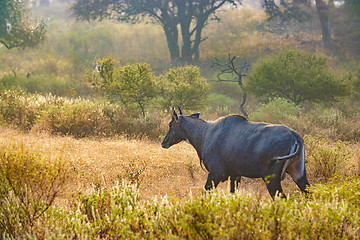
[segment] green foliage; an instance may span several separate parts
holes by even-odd
[[[277,97],[267,103],[263,103],[256,111],[250,114],[249,119],[253,121],[265,122],[276,123],[282,123],[290,117],[299,116],[300,112],[301,109],[296,105],[292,102],[290,102],[282,98]]]
[[[65,238],[103,238],[110,239],[114,238],[127,239],[283,239],[321,239],[325,238],[334,239],[352,239],[357,237],[359,225],[359,203],[360,199],[359,190],[360,182],[358,178],[351,178],[341,181],[336,181],[332,183],[315,185],[310,188],[310,194],[308,198],[295,194],[288,200],[278,198],[274,200],[264,199],[242,192],[234,194],[224,194],[216,191],[197,196],[192,196],[181,199],[170,199],[166,197],[150,202],[140,201],[137,188],[124,182],[110,189],[99,188],[88,194],[82,194],[74,200],[72,207],[62,211],[58,209],[46,220],[51,223],[56,222],[56,228],[53,226],[47,229],[46,238],[60,237]]]
[[[0,232],[2,232],[2,237],[18,238],[22,236],[33,234],[34,230],[39,223],[38,220],[44,217],[45,212],[53,205],[55,199],[62,190],[67,179],[68,174],[62,161],[53,157],[50,159],[45,158],[41,153],[34,153],[29,151],[22,145],[7,142],[0,145]]]
[[[36,22],[32,23],[29,19],[29,10],[26,2],[22,1],[2,0],[0,3],[0,43],[4,45],[8,49],[19,47],[25,48],[26,47],[34,47],[43,41],[46,30],[46,26],[43,20]]]
[[[359,21],[360,19],[360,5],[359,1],[353,0],[346,0],[345,3],[347,8],[351,13],[354,19],[355,20]]]
[[[165,100],[163,104],[165,108],[169,108],[173,106],[179,106],[185,110],[192,110],[201,109],[206,103],[209,92],[209,86],[205,78],[200,77],[200,72],[198,67],[188,65],[188,66],[173,68],[168,70],[164,75],[160,77],[160,84],[161,88],[162,96]]]
[[[97,67],[99,72],[99,77],[90,73],[86,78],[94,83],[96,88],[104,93],[109,100],[113,102],[121,102],[130,112],[137,108],[141,111],[143,118],[149,105],[149,101],[155,98],[157,92],[153,75],[150,66],[147,64],[142,64],[138,63],[133,65],[128,65],[123,67],[119,67],[117,62],[111,58],[105,58],[97,62],[98,63]]]
[[[357,100],[360,100],[360,66],[355,72],[353,78],[352,85],[351,83],[352,89],[352,93],[353,97]]]
[[[347,85],[332,74],[326,62],[326,58],[300,51],[301,50],[286,50],[266,60],[260,61],[254,68],[249,75],[246,85],[246,89],[263,100],[276,97],[281,97],[297,104],[308,102],[329,102],[334,101],[339,97],[346,96],[348,93]]]
[[[326,184],[316,184],[312,185],[309,189],[310,195],[312,199],[317,199],[340,202],[344,201],[349,203],[355,206],[360,206],[360,180],[354,176],[343,179],[336,177],[328,180],[330,181]]]
[[[233,110],[237,108],[236,103],[234,100],[229,97],[225,95],[213,93],[211,93],[208,98],[208,104],[210,107],[211,109],[209,110],[217,113],[217,114],[221,116],[230,114],[232,111]]]
[[[61,79],[54,74],[45,77],[41,76],[29,77],[16,76],[12,74],[4,75],[0,80],[0,89],[21,89],[26,92],[31,93],[40,93],[44,94],[51,93],[58,96],[66,96],[71,97],[74,92],[72,85],[68,79]]]
[[[145,117],[145,113],[151,99],[153,99],[156,95],[157,90],[156,90],[154,81],[152,73],[149,64],[136,64],[134,65],[128,65],[123,67],[116,70],[114,78],[116,78],[109,85],[108,90],[108,94],[111,99],[118,98],[123,104],[131,109],[130,107],[133,103],[137,104],[137,107],[141,109],[143,117]]]
[[[119,101],[130,111],[134,111],[134,103],[145,117],[146,110],[153,104],[155,106],[155,99],[159,99],[164,109],[168,109],[172,106],[180,106],[186,110],[192,110],[201,108],[205,105],[209,91],[209,86],[206,80],[200,76],[199,68],[195,66],[186,66],[169,69],[165,74],[158,77],[154,77],[148,64],[140,64],[128,65],[123,67],[119,67],[117,62],[112,58],[104,58],[99,60],[97,65],[98,73],[90,71],[84,77],[93,84],[96,90],[103,92],[111,101]]]

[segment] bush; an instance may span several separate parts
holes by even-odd
[[[354,176],[348,177],[343,179],[336,177],[329,179],[329,182],[325,184],[317,184],[311,185],[309,189],[310,195],[312,199],[317,199],[340,202],[345,201],[355,206],[360,206],[360,179]]]
[[[39,131],[46,131],[53,134],[72,135],[76,137],[95,136],[106,136],[110,135],[112,128],[110,120],[105,116],[103,111],[105,106],[100,103],[82,100],[83,99],[71,100],[62,99],[62,100],[48,106],[47,110],[43,110],[39,116],[35,129]]]
[[[97,67],[100,75],[88,73],[86,78],[95,84],[96,89],[104,93],[109,100],[113,102],[120,102],[130,112],[141,112],[142,116],[145,117],[147,108],[148,108],[150,100],[155,98],[157,92],[153,75],[151,71],[150,65],[137,63],[138,64],[129,65],[122,67],[118,66],[117,62],[111,58],[105,58],[98,61]]]
[[[350,160],[351,156],[351,152],[346,147],[344,143],[340,141],[338,141],[333,144],[330,143],[327,138],[321,135],[317,135],[314,137],[307,134],[304,138],[306,149],[307,169],[312,178],[318,181],[327,181],[332,178],[338,175],[340,176],[342,175],[346,176],[350,174],[344,167],[349,164],[345,164]]]
[[[287,200],[280,199],[270,200],[262,199],[256,196],[242,192],[235,195],[224,194],[214,191],[204,195],[188,197],[184,199],[172,199],[164,198],[150,202],[140,202],[137,193],[137,189],[124,183],[116,186],[112,189],[99,189],[90,194],[80,196],[80,204],[74,204],[74,208],[61,218],[58,231],[63,233],[65,238],[72,238],[76,236],[82,238],[115,238],[120,236],[125,239],[166,239],[170,238],[191,239],[301,239],[310,238],[314,239],[325,238],[356,238],[357,230],[359,226],[359,196],[356,192],[359,188],[359,179],[354,178],[334,185],[317,185],[310,188],[311,194],[308,199],[295,196],[295,200],[291,199]],[[347,186],[354,189],[348,195],[345,190]],[[336,186],[335,190],[330,186]]]
[[[301,109],[292,102],[290,102],[282,98],[274,98],[274,99],[265,104],[264,103],[254,112],[250,114],[249,119],[253,121],[267,122],[276,123],[284,123],[290,117],[299,116]]]
[[[47,159],[40,153],[36,153],[28,151],[23,145],[19,145],[12,143],[7,143],[0,146],[0,231],[3,237],[20,238],[18,237],[28,235],[33,233],[40,218],[44,217],[45,212],[53,205],[55,199],[61,191],[67,179],[68,174],[63,162],[57,158]]]
[[[77,137],[100,136],[112,136],[116,134],[124,134],[130,137],[141,137],[146,136],[155,139],[162,135],[163,129],[160,128],[161,121],[159,113],[149,114],[148,118],[137,118],[130,115],[121,106],[107,102],[85,100],[80,98],[72,99],[57,97],[51,95],[27,94],[23,91],[5,90],[0,93],[0,119],[1,123],[17,127],[24,131],[28,131],[39,132],[44,131],[52,134],[71,135]]]
[[[180,67],[169,69],[164,75],[160,77],[160,83],[162,95],[164,102],[163,104],[165,109],[168,109],[173,106],[179,106],[185,110],[198,110],[204,107],[209,93],[209,86],[206,80],[200,76],[199,68],[194,66],[187,66],[183,67]]]
[[[22,130],[26,131],[30,130],[36,120],[37,115],[39,111],[42,107],[42,103],[38,102],[36,97],[29,95],[22,91],[8,90],[2,90],[0,93],[0,118],[1,122],[6,123],[19,128]]]
[[[209,86],[206,80],[200,77],[199,68],[194,66],[188,66],[169,69],[165,74],[158,77],[154,77],[148,64],[136,64],[120,67],[116,61],[111,58],[105,58],[98,61],[97,70],[100,72],[96,73],[91,69],[84,77],[93,84],[96,90],[105,95],[110,100],[114,102],[121,102],[124,107],[130,112],[134,112],[135,105],[145,118],[148,109],[152,106],[154,108],[159,102],[165,110],[173,106],[179,106],[185,110],[197,110],[205,106],[209,92]]]
[[[335,75],[332,74],[326,62],[326,58],[321,57],[297,50],[286,50],[266,60],[259,62],[250,73],[246,85],[247,90],[265,101],[270,98],[279,97],[292,101],[296,104],[300,104],[306,102],[324,102],[335,101],[339,97],[346,96],[349,92],[346,84],[338,79]]]

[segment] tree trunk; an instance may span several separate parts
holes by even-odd
[[[322,40],[325,46],[326,47],[330,47],[332,44],[331,34],[330,21],[329,15],[330,13],[329,9],[329,5],[324,2],[324,0],[316,0],[316,6],[318,15],[320,20],[322,31]]]
[[[193,48],[192,50],[194,55],[194,63],[198,63],[199,61],[199,46],[202,40],[201,37],[202,31],[205,25],[205,22],[202,20],[198,20],[198,23],[196,29],[195,38]]]
[[[193,56],[192,49],[192,45],[190,29],[193,13],[193,9],[192,2],[183,0],[178,2],[178,13],[181,31],[182,37],[181,59],[184,65],[185,64],[191,64],[193,63],[192,54]]]
[[[179,65],[180,57],[179,47],[178,42],[178,32],[177,25],[174,21],[164,20],[166,21],[162,21],[163,27],[165,33],[169,51],[170,53],[171,64],[177,66],[175,65]]]

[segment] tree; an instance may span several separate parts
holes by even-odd
[[[151,71],[150,65],[137,63],[137,64],[123,66],[118,66],[117,62],[111,58],[105,58],[100,60],[99,60],[96,69],[99,73],[95,74],[89,73],[86,77],[93,85],[96,90],[105,94],[108,99],[113,102],[121,102],[127,109],[131,111],[137,108],[141,111],[142,116],[146,117],[146,110],[149,105],[149,101],[155,97],[157,92],[154,77]]]
[[[43,41],[46,30],[46,25],[43,20],[31,22],[29,15],[29,10],[26,5],[26,1],[2,0],[0,2],[0,43],[9,49],[19,47],[25,48],[28,47],[34,47]]]
[[[345,83],[341,81],[331,73],[326,62],[326,58],[297,50],[287,50],[274,56],[257,64],[248,76],[248,81],[245,88],[250,92],[266,101],[272,98],[279,97],[289,100],[297,104],[308,102],[330,102],[335,100],[339,97],[347,95],[349,92]]]
[[[179,106],[183,109],[188,110],[197,110],[201,108],[205,105],[209,92],[209,86],[206,80],[200,76],[199,68],[195,66],[191,66],[187,66],[174,68],[168,70],[164,75],[159,78],[160,81],[161,95],[164,99],[164,107],[168,109],[169,107],[174,106]]]
[[[217,19],[215,14],[218,9],[228,3],[236,6],[240,4],[242,0],[151,0],[94,0],[90,1],[86,0],[76,0],[71,9],[74,14],[78,19],[93,20],[111,19],[122,22],[128,22],[135,23],[145,19],[153,21],[155,23],[160,23],[164,30],[170,54],[170,57],[173,64],[185,64],[197,63],[199,59],[199,47],[201,42],[205,40],[202,36],[202,31],[208,23],[211,14]],[[179,35],[183,38],[180,52],[179,39]]]

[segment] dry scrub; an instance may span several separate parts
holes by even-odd
[[[208,239],[225,237],[227,239],[259,239],[330,238],[353,238],[357,235],[359,222],[358,209],[360,183],[358,177],[354,176],[343,181],[336,178],[325,184],[314,184],[335,173],[344,176],[359,174],[359,144],[328,143],[323,138],[307,136],[304,143],[309,145],[308,160],[309,179],[312,184],[309,199],[304,199],[289,176],[282,184],[286,193],[291,196],[289,201],[279,199],[271,200],[263,182],[258,179],[244,179],[240,187],[241,191],[233,195],[228,193],[228,183],[221,184],[218,191],[202,194],[207,173],[201,169],[195,150],[186,143],[179,144],[167,150],[160,148],[160,141],[140,140],[130,140],[122,137],[104,138],[88,138],[76,139],[72,137],[56,136],[43,133],[25,133],[0,126],[0,146],[10,153],[20,153],[18,162],[31,167],[16,175],[16,165],[9,169],[13,175],[8,180],[17,183],[18,179],[24,179],[23,195],[19,195],[14,188],[2,192],[4,196],[0,213],[0,230],[5,231],[3,237],[21,238],[26,236],[39,239],[92,239],[96,238],[119,239],[168,239],[175,236],[185,239]],[[66,178],[64,190],[60,192],[55,188],[56,194],[55,205],[47,201],[50,193],[36,181],[36,176],[44,176],[44,184],[52,169],[47,167],[49,162],[63,160],[62,172],[66,173]],[[27,163],[27,159],[32,160],[34,156],[48,162],[35,168]],[[1,176],[7,176],[4,167],[0,164]],[[16,204],[26,198],[28,204]],[[323,165],[330,158],[330,165]],[[39,189],[28,193],[27,189]]]
[[[167,150],[161,148],[160,142],[156,142],[145,139],[141,140],[129,140],[121,137],[106,139],[87,139],[89,138],[77,139],[70,137],[56,136],[44,134],[25,134],[15,130],[1,127],[0,132],[0,141],[1,145],[5,145],[11,140],[15,142],[22,143],[35,152],[40,152],[45,155],[53,156],[57,156],[65,160],[69,167],[70,173],[70,181],[66,188],[66,192],[61,199],[69,199],[73,193],[90,191],[96,188],[110,188],[123,179],[139,184],[139,194],[141,199],[151,199],[157,196],[161,196],[168,195],[178,197],[184,197],[190,194],[201,194],[206,180],[207,174],[200,166],[196,152],[188,143],[182,143]],[[262,193],[267,197],[267,192],[265,187],[261,180],[244,179],[241,186],[242,189],[250,190]],[[228,191],[228,182],[220,184],[219,189]],[[296,188],[295,184],[291,183],[292,187]],[[287,182],[282,185],[288,185]]]
[[[160,141],[152,141],[147,139],[137,140],[131,140],[121,137],[107,138],[91,138],[76,139],[72,137],[55,136],[46,134],[28,134],[2,127],[0,131],[0,141],[1,145],[7,144],[10,140],[16,142],[25,144],[29,149],[50,156],[57,156],[67,162],[70,173],[70,180],[61,199],[69,199],[74,193],[90,191],[101,188],[112,188],[120,179],[139,184],[139,195],[142,200],[151,199],[157,196],[168,195],[178,197],[184,197],[190,194],[201,194],[207,177],[207,172],[201,168],[196,151],[187,143],[178,144],[166,150],[161,148]],[[353,152],[348,156],[340,156],[342,161],[339,165],[343,169],[334,172],[346,176],[359,174],[360,149],[358,144],[346,145],[342,144],[342,152]],[[261,180],[244,178],[239,188],[267,197],[268,196],[265,186]],[[314,145],[316,140],[308,136],[305,140],[309,141],[310,147],[308,167],[310,182],[317,182],[321,169],[315,169],[314,156],[316,149]],[[298,189],[288,175],[282,183],[284,190],[288,194]],[[220,184],[219,189],[227,192],[229,187],[227,182]],[[338,149],[334,148],[328,151],[334,152]],[[322,151],[326,150],[325,146],[321,146]],[[347,168],[347,172],[342,170]]]

